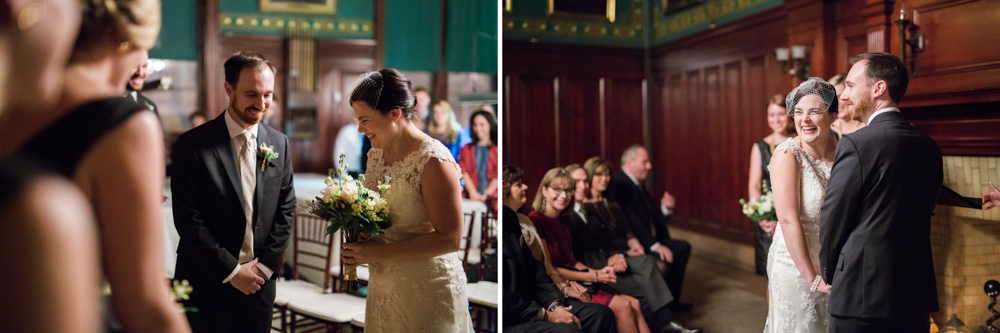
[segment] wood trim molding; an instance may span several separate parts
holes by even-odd
[[[222,113],[217,106],[222,105],[222,101],[214,94],[209,94],[208,89],[223,80],[218,69],[214,66],[220,57],[219,44],[219,0],[208,0],[199,2],[199,43],[198,82],[198,108],[207,115],[208,120]]]

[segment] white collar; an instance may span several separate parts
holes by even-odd
[[[641,186],[640,182],[630,173],[624,169],[621,170],[630,178],[630,179],[635,185],[639,185]]]
[[[887,107],[889,108],[884,108],[877,111],[870,116],[866,124],[870,125],[872,121],[876,116],[884,113],[889,112],[895,111],[896,112],[900,112],[899,108],[893,107]]]
[[[574,202],[574,212],[580,213],[582,209],[582,207],[581,203],[577,202]]]
[[[249,132],[251,135],[250,139],[256,140],[258,133],[258,128],[259,124],[255,124],[251,126],[249,130],[243,129],[231,116],[228,108],[224,113],[224,117],[230,138],[233,138],[237,136],[241,135],[245,132]]]

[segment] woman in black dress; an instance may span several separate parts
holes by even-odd
[[[767,108],[767,120],[772,133],[752,146],[751,151],[748,189],[750,201],[763,195],[762,181],[771,182],[768,167],[774,148],[795,134],[794,124],[787,115],[785,108],[785,99],[783,95],[775,94],[769,101]],[[766,277],[767,254],[771,244],[774,231],[777,225],[777,221],[760,221],[755,229],[754,245],[755,259],[755,273]]]
[[[96,332],[100,329],[97,246],[92,213],[86,200],[77,188],[67,180],[42,171],[38,165],[28,160],[11,156],[6,151],[0,155],[0,267],[5,268],[5,274],[0,274],[0,292],[7,307],[0,311],[0,330],[14,332]],[[45,1],[29,2],[0,1],[0,74],[0,127],[19,126],[6,117],[15,110],[27,114],[40,114],[52,107],[60,92],[62,75],[79,23],[78,6],[75,1]],[[0,140],[6,139],[7,132],[0,131]]]
[[[63,81],[63,93],[53,112],[40,116],[17,113],[18,126],[0,128],[10,139],[0,143],[15,148],[20,156],[32,156],[47,163],[60,174],[72,178],[89,200],[96,214],[104,272],[112,288],[111,303],[123,330],[133,332],[191,332],[186,320],[170,297],[163,265],[162,210],[165,167],[162,131],[156,114],[123,97],[128,77],[146,58],[146,51],[154,45],[160,26],[160,2],[156,0],[82,0],[82,22]],[[113,324],[108,330],[118,330]],[[193,286],[196,294],[199,286]]]

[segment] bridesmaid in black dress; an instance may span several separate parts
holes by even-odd
[[[156,0],[82,0],[82,23],[64,76],[62,95],[53,111],[42,116],[17,113],[11,115],[18,124],[0,129],[9,138],[0,143],[18,151],[18,155],[38,158],[62,175],[71,178],[89,200],[96,215],[104,273],[113,290],[111,297],[112,307],[122,327],[115,327],[113,320],[107,329],[134,332],[191,332],[185,318],[170,297],[163,261],[162,211],[164,178],[164,143],[158,118],[152,112],[122,97],[130,74],[145,59],[147,50],[154,45],[160,26],[160,2]]]
[[[752,146],[751,151],[748,191],[750,200],[758,198],[763,194],[762,182],[767,181],[770,185],[770,175],[768,169],[774,148],[795,134],[794,124],[786,114],[784,95],[776,94],[769,100],[767,108],[767,120],[772,133]],[[766,277],[767,254],[772,241],[772,237],[778,221],[760,221],[755,229],[754,245],[755,259],[755,273]]]
[[[0,154],[0,265],[6,274],[0,274],[0,293],[6,306],[0,313],[0,331],[9,332],[96,332],[100,329],[97,246],[92,213],[86,200],[77,188],[67,180],[42,171],[35,162],[10,156],[8,150]],[[0,1],[0,74],[0,128],[19,125],[7,117],[15,110],[27,114],[38,114],[48,111],[58,98],[64,69],[79,25],[79,5],[74,1],[44,1],[31,2]],[[0,131],[0,141],[7,139],[7,132]]]

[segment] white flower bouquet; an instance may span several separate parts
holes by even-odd
[[[345,155],[341,154],[338,165],[342,166],[335,171],[331,169],[328,177],[325,181],[326,187],[320,192],[322,196],[304,203],[300,208],[330,222],[326,233],[332,234],[342,229],[345,243],[357,242],[361,233],[377,234],[392,225],[388,217],[389,207],[384,197],[391,188],[388,177],[378,183],[378,191],[372,191],[362,186],[364,179],[364,175],[359,176],[358,181],[346,173],[347,166],[344,162]],[[358,291],[356,269],[351,269],[344,273],[345,284],[347,291]]]
[[[762,182],[763,195],[749,202],[743,199],[738,200],[742,206],[742,212],[756,222],[767,220],[768,221],[777,221],[776,214],[774,207],[774,203],[773,194],[768,185],[767,179]]]

